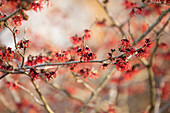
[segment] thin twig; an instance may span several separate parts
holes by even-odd
[[[42,106],[45,105],[43,103],[39,101],[33,93],[25,87],[21,85],[16,82],[14,83],[20,88],[26,92],[33,98],[35,102]]]
[[[0,79],[1,79],[8,75],[10,73],[4,73],[1,77],[0,75]]]
[[[131,38],[135,44],[136,44],[135,40],[132,33],[131,34],[130,23],[130,18],[128,21],[128,32]]]
[[[116,24],[114,19],[113,18],[109,13],[107,7],[104,5],[98,0],[96,0],[97,2],[100,6],[101,7],[102,7],[105,13],[108,17],[112,24],[112,26],[117,28],[117,30],[118,28],[120,32],[123,37],[125,36],[126,38],[126,36],[122,28],[124,24],[120,25],[120,26]]]
[[[170,106],[170,101],[160,109],[159,113],[164,113],[165,109],[166,111]]]
[[[11,106],[2,94],[1,92],[0,95],[0,100],[2,104],[2,106],[3,104],[5,108],[11,113],[15,113],[17,111],[13,110],[15,109],[9,106]]]
[[[0,19],[0,22],[5,21],[6,21],[19,13],[22,9],[23,8],[19,8],[17,9],[12,13],[9,15],[5,17]]]
[[[78,101],[82,103],[84,103],[84,101],[79,98],[75,97],[77,96],[72,95],[65,89],[56,84],[52,83],[48,83],[49,85],[58,90],[62,92],[68,96],[70,98]]]
[[[143,39],[148,33],[150,33],[157,24],[160,23],[160,22],[163,18],[165,16],[170,12],[170,8],[168,9],[167,10],[162,12],[162,13],[150,27],[140,36],[137,38],[136,43],[137,43]],[[135,45],[135,43],[132,44]]]
[[[34,80],[31,80],[33,85],[35,88],[35,89],[43,103],[45,108],[46,109],[48,113],[54,113],[54,112],[50,107],[46,101],[44,97],[40,91],[37,84],[36,84]]]

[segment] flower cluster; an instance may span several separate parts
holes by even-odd
[[[31,9],[32,9],[37,12],[39,10],[40,12],[42,8],[43,10],[43,7],[41,3],[32,3],[31,5]]]
[[[64,61],[68,61],[69,59],[69,55],[67,51],[59,51],[61,52],[56,52],[55,55],[57,59],[57,61],[63,62]]]
[[[40,76],[38,72],[37,73],[36,69],[31,68],[29,71],[29,74],[32,80],[33,79],[34,80],[39,78]]]
[[[20,49],[24,49],[30,47],[30,43],[32,43],[28,40],[20,40],[17,44],[18,48]]]
[[[50,82],[50,80],[55,78],[56,76],[56,72],[55,71],[51,71],[43,69],[42,68],[41,73],[45,75],[45,79],[46,77]]]
[[[86,29],[85,31],[84,29],[84,39],[87,40],[91,38],[91,34],[92,34],[91,30]]]
[[[142,12],[143,12],[141,7],[138,7],[140,6],[136,3],[131,2],[127,0],[124,0],[122,4],[125,6],[125,9],[131,9],[131,11],[129,15],[132,17],[132,16],[142,14]]]
[[[129,17],[132,17],[136,15],[140,15],[143,14],[143,9],[139,7],[136,7],[132,9],[129,15],[131,16]]]
[[[76,45],[78,44],[82,44],[82,38],[77,36],[77,35],[70,37],[71,42]]]
[[[131,9],[137,7],[139,5],[136,3],[134,3],[127,0],[125,0],[121,3],[125,6],[126,9]]]
[[[19,26],[23,24],[21,22],[23,19],[22,15],[18,15],[12,18],[14,25]]]
[[[27,59],[26,64],[27,66],[31,66],[35,65],[39,63],[43,63],[45,61],[43,56],[39,55],[40,56],[33,56],[29,55]]]
[[[136,56],[141,58],[146,57],[150,54],[151,42],[151,38],[147,38],[145,41],[145,43],[142,48],[141,47],[138,51],[137,49],[138,54],[137,52]]]
[[[13,90],[19,89],[18,88],[18,86],[13,82],[6,82],[6,85],[7,87],[12,89]]]
[[[132,47],[132,45],[128,39],[123,39],[122,38],[121,43],[119,47],[119,50],[122,52],[126,53],[127,55],[131,55],[137,51],[133,48],[135,47]]]
[[[91,50],[87,45],[85,48],[80,48],[80,46],[77,50],[77,55],[80,56],[80,60],[87,61],[91,60],[96,59],[96,54],[92,53]]]
[[[147,0],[147,3],[156,3],[169,4],[170,2],[169,0]],[[146,0],[143,0],[144,3]]]
[[[91,79],[95,79],[99,77],[97,76],[99,76],[97,71],[93,69],[92,69],[89,67],[86,67],[79,69],[78,74],[80,74],[80,76],[86,80],[89,80],[87,78],[89,77]]]
[[[120,57],[122,58],[117,58],[116,63],[115,61],[115,65],[117,69],[117,70],[122,71],[120,72],[131,70],[132,67],[131,66],[127,60],[127,58],[125,57]]]
[[[4,60],[5,61],[9,61],[13,59],[14,57],[14,51],[12,51],[12,48],[8,47],[8,48],[3,51],[4,50],[0,50],[0,59]]]

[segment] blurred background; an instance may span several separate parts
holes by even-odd
[[[49,51],[65,50],[72,45],[70,38],[76,34],[82,36],[85,29],[90,29],[92,32],[92,38],[85,43],[91,48],[93,52],[97,54],[97,60],[106,58],[111,49],[116,49],[115,55],[121,54],[118,51],[118,47],[121,39],[123,38],[118,29],[112,26],[111,27],[111,22],[107,15],[97,1],[98,0],[50,0],[50,4],[47,8],[46,4],[43,9],[37,12],[33,11],[29,11],[25,12],[29,15],[28,21],[23,21],[21,26],[17,28],[21,31],[17,39],[18,41],[24,38],[31,40],[31,47],[26,51],[26,56],[30,55],[30,54],[35,56]],[[116,113],[144,113],[145,110],[149,109],[149,103],[150,99],[149,94],[148,75],[145,67],[140,62],[138,59],[132,59],[132,64],[137,65],[136,71],[128,75],[126,72],[115,71],[110,80],[100,93],[95,97],[86,110],[86,113],[106,113],[110,105],[113,105],[116,110]],[[83,104],[76,100],[70,98],[60,90],[57,90],[40,80],[35,80],[39,85],[40,89],[47,100],[47,101],[53,110],[59,113],[77,113]],[[76,81],[71,72],[62,67],[57,72],[57,77],[49,82],[60,86],[65,89],[71,94],[84,101],[86,101],[91,93],[83,84]],[[159,49],[154,62],[154,70],[157,82],[156,87],[160,88],[160,84],[170,80],[169,62],[170,60],[169,56],[170,51],[168,47]],[[131,37],[128,31],[128,24],[130,9],[126,9],[123,4],[124,0],[109,0],[106,6],[110,15],[114,18],[116,24],[120,25],[125,23],[123,29],[127,37]],[[152,14],[148,16],[144,16],[138,15],[130,19],[130,29],[135,39],[141,35],[147,28],[155,22],[156,18],[160,15],[159,12],[152,12]],[[36,104],[32,98],[26,93],[20,89],[11,91],[16,93],[21,104],[22,113],[47,113],[40,105]],[[107,69],[102,71],[101,64],[83,64],[80,66],[90,66],[99,71],[99,78],[94,80],[90,80],[86,83],[95,89],[103,78],[109,71],[113,65],[112,65]],[[14,48],[14,43],[12,39],[12,35],[8,29],[4,29],[0,34],[0,44],[1,44]],[[28,77],[21,75],[13,75],[8,77],[18,81],[33,92],[38,97],[33,87],[30,82]],[[13,102],[14,100],[10,93],[2,82],[0,82],[0,87],[3,94],[10,95],[6,98],[9,103],[17,108]],[[165,43],[169,46],[170,26],[167,26],[164,31],[163,38],[160,39],[161,43]],[[167,15],[163,20],[154,30],[159,30],[168,18]],[[162,99],[162,106],[169,101],[169,94],[166,99]],[[7,112],[0,103],[0,113],[4,113]],[[168,6],[164,5],[159,7],[159,11],[165,10]],[[155,38],[156,36],[154,32],[151,32],[147,37]],[[141,0],[129,0],[129,1],[138,3],[142,6]],[[136,46],[141,48],[142,42]],[[24,29],[26,33],[24,36]],[[168,109],[166,113],[170,112]],[[102,3],[105,0],[101,0]],[[128,79],[124,78],[128,76]]]

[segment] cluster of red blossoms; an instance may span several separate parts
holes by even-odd
[[[78,48],[77,51],[77,55],[80,56],[80,60],[83,61],[81,60],[86,61],[87,61],[91,60],[96,59],[96,54],[92,53],[89,47],[87,45],[85,48],[81,47],[83,48]]]
[[[1,50],[0,51],[0,59],[4,61],[9,61],[13,59],[14,57],[14,51],[12,51],[12,48],[8,47],[7,49]]]
[[[32,43],[28,40],[20,40],[17,44],[18,48],[20,49],[24,49],[30,47],[30,43]]]
[[[83,31],[85,32],[84,33],[82,37],[80,37],[76,34],[75,36],[70,37],[71,42],[75,45],[79,45],[80,44],[81,45],[85,39],[86,40],[87,40],[91,38],[91,31],[87,29]]]
[[[161,7],[163,7],[159,4],[167,4],[167,6],[170,2],[170,0],[142,0],[143,3],[148,5],[148,7],[139,6],[139,5],[138,3],[134,3],[128,0],[125,0],[121,3],[126,7],[124,8],[128,10],[129,9],[131,10],[129,14],[131,18],[132,17],[136,15],[144,15],[146,16],[151,13],[154,8],[159,15],[161,11],[160,8]],[[153,8],[148,8],[151,7]]]
[[[141,58],[149,56],[150,52],[150,49],[152,45],[151,43],[151,39],[149,38],[145,40],[145,45],[144,43],[143,47],[136,51],[138,52],[136,55],[136,56]]]
[[[137,3],[134,3],[127,0],[124,0],[122,4],[125,6],[125,9],[131,9],[131,11],[129,15],[132,17],[132,16],[142,14],[142,7],[141,9]]]
[[[125,55],[124,57],[118,58],[115,63],[115,67],[116,65],[117,70],[122,71],[120,72],[131,70],[132,67],[129,63],[127,58],[126,57]]]
[[[7,87],[12,89],[13,90],[19,89],[18,88],[18,86],[13,82],[6,82],[6,85]]]
[[[123,54],[122,56],[115,59],[113,56],[113,51],[114,53],[115,49],[111,49],[111,52],[108,53],[108,60],[109,58],[111,62],[114,60],[116,60],[116,62],[114,63],[117,69],[117,70],[122,71],[129,71],[133,68],[132,67],[129,63],[128,58],[128,56],[135,54],[136,57],[140,57],[141,58],[146,57],[150,54],[151,42],[151,38],[147,38],[145,41],[144,45],[139,49],[136,50],[132,45],[130,41],[131,40],[126,39],[122,39],[120,44],[119,47],[119,51],[124,53]],[[102,66],[102,69],[107,69],[109,64],[111,63],[104,63]]]
[[[52,79],[56,77],[56,73],[55,73],[56,71],[49,71],[49,70],[41,69],[40,72],[38,72],[39,71],[33,68],[32,68],[29,70],[29,74],[32,80],[38,79],[42,77],[43,78],[43,75],[45,76],[45,78],[47,78],[50,81]],[[41,73],[41,74],[40,73]],[[41,75],[41,76],[40,75]]]
[[[89,80],[87,78],[89,77],[91,79],[95,79],[99,77],[97,76],[99,76],[97,71],[93,69],[92,69],[89,67],[85,67],[78,70],[80,71],[76,72],[83,78],[87,81]]]
[[[49,0],[1,0],[0,3],[1,7],[0,10],[1,14],[0,15],[0,19],[6,17],[10,11],[10,13],[11,13],[16,10],[16,11],[19,10],[18,13],[18,15],[13,15],[13,16],[10,20],[9,18],[9,22],[13,24],[14,26],[18,26],[22,25],[22,21],[24,20],[28,20],[28,18],[29,16],[24,12],[31,9],[37,12],[39,10],[40,12],[42,8],[43,9],[44,4],[47,4],[48,7],[49,3]],[[9,7],[12,9],[8,11],[4,10],[1,10],[5,7]],[[5,21],[1,23],[0,26],[1,30],[3,27],[3,25]]]

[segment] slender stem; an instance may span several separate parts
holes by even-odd
[[[84,101],[79,98],[75,97],[77,96],[72,95],[65,89],[56,84],[50,83],[48,83],[49,85],[58,90],[62,92],[68,96],[69,98],[79,101],[79,102],[84,103]]]
[[[159,113],[165,113],[165,109],[166,111],[170,106],[170,101],[160,109]]]
[[[112,24],[112,26],[117,27],[115,28],[119,29],[120,32],[123,37],[126,36],[122,28],[124,24],[119,26],[119,25],[116,24],[114,19],[113,18],[109,13],[107,7],[104,5],[98,0],[96,0],[100,7],[102,7],[105,13],[108,17]]]
[[[21,85],[16,82],[14,83],[20,88],[31,96],[35,101],[37,103],[42,106],[45,105],[43,103],[39,101],[33,93],[25,87]]]
[[[48,113],[54,113],[46,101],[44,97],[40,91],[37,84],[36,85],[35,81],[31,80],[33,85],[35,88],[35,89],[43,103],[45,108],[46,109]]]
[[[9,15],[5,17],[0,19],[0,22],[5,21],[6,21],[19,13],[22,9],[23,8],[19,8],[17,9],[12,13]]]
[[[149,111],[151,111],[148,113],[153,113],[154,112],[155,102],[156,97],[155,86],[154,74],[151,66],[150,66],[147,68],[149,77],[150,93],[150,103],[151,107]]]
[[[0,75],[0,79],[1,79],[8,75],[10,73],[4,73],[1,77]]]
[[[140,36],[137,38],[136,43],[137,43],[143,39],[148,33],[150,33],[157,24],[160,23],[160,22],[163,18],[165,16],[170,12],[170,8],[168,9],[167,10],[162,12],[162,13],[152,25]],[[134,44],[135,46],[135,43]]]

